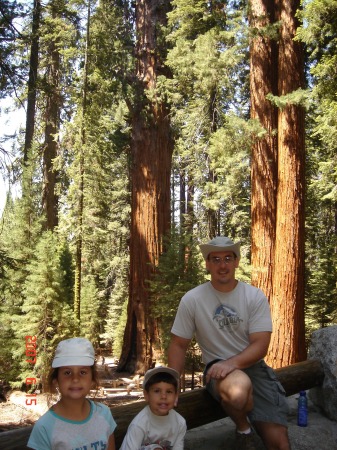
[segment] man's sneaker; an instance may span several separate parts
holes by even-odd
[[[235,449],[238,450],[258,450],[258,446],[257,445],[255,436],[253,432],[252,431],[248,434],[243,434],[236,432],[236,436]]]

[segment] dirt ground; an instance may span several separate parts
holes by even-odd
[[[293,450],[320,450],[337,449],[337,423],[326,418],[309,403],[309,424],[307,428],[297,427],[297,396],[288,397],[290,412],[288,419],[289,425],[289,434]],[[110,406],[114,406],[128,403],[143,400],[141,387],[142,379],[134,378],[126,373],[116,373],[114,365],[106,364],[100,368],[102,385],[105,389],[98,392],[96,399]],[[7,401],[0,403],[0,432],[32,425],[47,409],[47,394],[37,394],[37,405],[26,406],[26,393],[19,391],[12,391],[7,396]],[[235,441],[235,426],[228,417],[219,421],[187,431],[184,450],[215,450],[224,448],[232,449]],[[127,385],[132,385],[128,393]]]
[[[133,376],[128,373],[117,373],[115,361],[113,358],[105,357],[104,360],[99,360],[97,366],[100,382],[100,389],[94,393],[94,399],[111,407],[143,400],[142,383],[142,377],[137,376]],[[26,393],[17,390],[7,393],[7,402],[0,402],[0,432],[7,431],[16,428],[33,425],[38,418],[47,411],[48,407],[47,400],[47,394],[37,394],[36,399],[36,404],[29,406],[29,398]],[[186,388],[191,388],[192,378],[189,373],[186,377]],[[201,373],[195,376],[194,384],[197,385],[201,382]]]
[[[19,391],[13,391],[9,394],[7,402],[0,403],[0,432],[9,430],[15,428],[32,425],[47,409],[46,395],[40,393],[37,397],[37,405],[26,406],[26,393]]]
[[[16,428],[33,425],[38,418],[48,409],[47,402],[47,396],[44,394],[38,394],[36,398],[37,400],[36,405],[26,406],[26,393],[19,391],[13,391],[9,394],[7,402],[0,403],[0,432],[7,431]],[[136,392],[136,391],[130,394],[116,394],[108,398],[100,396],[95,397],[97,401],[104,403],[111,407],[137,401],[143,399],[141,392]]]
[[[98,364],[98,368],[100,379],[100,389],[95,394],[95,399],[100,402],[104,403],[111,407],[136,401],[143,399],[141,384],[141,379],[137,379],[134,383],[133,377],[126,373],[116,373],[116,365],[105,358],[104,364]],[[35,404],[29,406],[30,400],[26,393],[18,390],[7,392],[7,401],[0,402],[0,432],[7,431],[16,428],[33,425],[38,418],[47,411],[48,407],[47,400],[47,394],[37,394]],[[127,391],[128,385],[131,385],[131,390]],[[109,389],[104,392],[103,388]]]

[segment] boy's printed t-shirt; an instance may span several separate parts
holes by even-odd
[[[130,424],[126,435],[119,450],[151,450],[154,448],[162,448],[162,450],[184,450],[184,439],[186,432],[186,422],[184,418],[174,410],[170,410],[168,415],[164,416],[158,416],[152,413],[148,405],[140,411]]]
[[[51,410],[47,411],[36,423],[30,436],[27,446],[35,450],[106,450],[108,446],[108,441],[110,436],[116,428],[116,424],[111,414],[110,410],[106,405],[89,400],[90,404],[90,414],[86,420],[78,422],[65,419],[61,417]]]

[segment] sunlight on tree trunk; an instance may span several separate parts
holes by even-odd
[[[251,180],[252,189],[251,200],[252,228],[252,284],[262,289],[269,299],[272,291],[272,279],[276,225],[276,200],[277,178],[277,108],[266,97],[268,93],[277,94],[277,53],[276,40],[266,32],[266,27],[274,23],[274,0],[267,1],[259,0],[252,0],[250,12],[250,26],[254,32],[250,45],[250,85],[251,107],[251,118],[257,119],[265,130],[265,135],[261,138],[257,138],[252,147]]]
[[[143,372],[153,365],[161,354],[157,322],[151,313],[151,302],[148,290],[148,281],[153,277],[154,265],[158,264],[160,254],[163,250],[163,237],[170,227],[170,179],[173,144],[170,133],[169,111],[164,102],[155,91],[157,82],[157,69],[160,65],[160,57],[157,45],[157,36],[159,25],[164,23],[166,19],[165,5],[155,5],[147,0],[142,0],[136,4],[137,51],[137,63],[138,93],[137,106],[133,112],[132,129],[132,142],[131,146],[132,158],[131,178],[132,182],[132,212],[130,240],[130,288],[128,308],[128,315],[121,358],[118,370],[127,370],[131,372]]]
[[[277,218],[275,256],[273,280],[273,292],[271,303],[274,330],[270,347],[269,363],[275,368],[291,364],[306,359],[304,324],[304,209],[305,157],[304,126],[304,109],[300,105],[289,104],[279,109],[278,122],[278,173]],[[279,96],[288,94],[304,86],[304,73],[303,52],[301,44],[293,40],[297,25],[295,14],[300,2],[292,3],[288,0],[284,0],[280,2],[279,18],[281,22],[279,48]]]

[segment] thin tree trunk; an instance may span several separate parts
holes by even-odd
[[[57,172],[54,167],[54,161],[58,153],[58,145],[56,136],[59,130],[60,100],[59,87],[60,89],[60,55],[55,40],[50,41],[50,49],[49,53],[50,61],[47,74],[47,96],[45,118],[45,142],[43,152],[43,174],[44,178],[43,201],[43,205],[46,219],[45,224],[45,229],[52,230],[58,225],[58,196],[56,192]],[[58,16],[57,7],[53,2],[52,9],[52,16],[54,19]]]
[[[40,15],[41,13],[41,4],[40,0],[34,0],[33,18],[32,25],[32,38],[29,69],[28,88],[27,104],[26,127],[25,135],[24,156],[24,163],[28,163],[29,152],[32,145],[35,127],[35,114],[36,106],[37,84],[38,64],[39,42]]]
[[[152,278],[155,267],[163,250],[163,236],[170,230],[170,184],[171,162],[173,146],[170,131],[169,111],[164,102],[155,95],[157,68],[161,66],[157,37],[159,26],[165,23],[169,1],[159,3],[153,0],[140,0],[136,5],[136,20],[137,42],[136,50],[137,60],[138,97],[132,120],[132,142],[131,146],[132,158],[131,176],[132,184],[132,208],[130,250],[130,286],[127,321],[121,358],[118,370],[127,370],[131,372],[143,372],[153,365],[156,359],[161,356],[157,322],[151,313],[152,305],[148,290],[148,281]],[[150,94],[152,99],[145,99]]]
[[[191,177],[186,167],[183,167],[182,172],[183,172],[180,176],[180,188],[181,192],[180,201],[180,218],[181,228],[180,232],[183,239],[181,244],[180,251],[182,265],[184,268],[184,272],[185,274],[189,267],[189,261],[191,257],[191,244],[193,233],[193,227],[195,222],[194,213],[194,185],[191,181]]]
[[[184,166],[183,166],[180,172],[179,177],[179,192],[180,196],[179,207],[179,213],[181,229],[183,229],[185,225],[186,215],[187,209],[186,188],[186,170]]]
[[[91,2],[89,0],[87,10],[86,46],[85,51],[85,58],[83,72],[83,83],[82,106],[81,129],[81,138],[79,152],[79,167],[78,172],[79,178],[78,195],[77,226],[76,251],[75,274],[74,305],[74,314],[78,327],[80,327],[81,321],[81,298],[82,276],[82,261],[83,239],[83,228],[84,206],[84,185],[85,163],[86,131],[85,125],[87,105],[88,73],[88,56],[90,37]]]
[[[275,22],[274,13],[275,8],[273,0],[252,0],[250,11],[250,28],[254,34],[250,44],[250,84],[251,106],[251,118],[258,120],[265,130],[264,138],[256,139],[252,147],[251,182],[252,258],[252,284],[257,286],[263,290],[269,299],[272,291],[272,279],[274,259],[276,224],[277,172],[277,109],[266,97],[268,93],[277,95],[277,46],[276,41],[270,38],[266,30],[267,26]]]
[[[291,364],[306,359],[304,315],[304,221],[305,163],[304,120],[304,109],[300,106],[289,104],[279,110],[278,121],[278,178],[276,238],[271,308],[274,325],[268,361],[275,368]],[[304,74],[303,51],[301,44],[293,40],[297,25],[295,14],[300,5],[300,1],[281,0],[279,6],[279,19],[281,24],[279,46],[279,96],[285,95],[304,86]]]
[[[195,223],[194,207],[194,203],[195,187],[191,180],[192,178],[188,171],[187,178],[187,194],[186,209],[185,230],[184,234],[188,239],[185,238],[184,259],[184,268],[185,274],[188,270],[189,266],[189,261],[192,255],[191,251],[193,236],[193,227]]]

